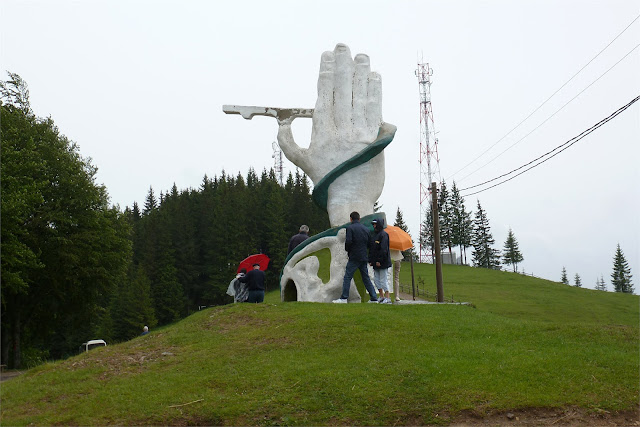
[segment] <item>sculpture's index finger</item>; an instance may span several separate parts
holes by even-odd
[[[370,71],[370,61],[368,56],[364,54],[359,54],[354,58],[355,64],[355,68],[353,84],[353,119],[354,129],[356,134],[354,135],[357,140],[362,140],[367,139],[366,106],[367,102],[368,78]]]
[[[334,52],[330,51],[324,51],[321,57],[320,72],[334,72],[335,70],[335,57]]]
[[[355,65],[348,46],[340,43],[335,47],[334,52],[336,60],[336,65],[334,89],[334,119],[340,140],[346,141],[350,139],[352,127],[353,77]]]
[[[336,65],[334,52],[329,51],[322,53],[317,88],[318,94],[313,119],[313,133],[321,132],[328,126],[333,127],[334,76]]]

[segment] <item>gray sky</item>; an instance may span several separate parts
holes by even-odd
[[[4,0],[0,4],[0,69],[19,73],[29,84],[32,107],[38,116],[51,116],[64,134],[74,140],[99,169],[98,182],[106,184],[113,203],[123,207],[143,202],[150,186],[158,193],[176,184],[179,189],[198,188],[204,175],[247,173],[250,165],[258,172],[273,165],[272,146],[278,128],[274,119],[259,117],[249,121],[222,113],[222,104],[314,107],[320,54],[343,41],[353,53],[369,54],[372,68],[383,76],[383,118],[399,127],[395,139],[386,150],[386,184],[380,201],[391,222],[399,205],[416,242],[419,228],[419,92],[414,72],[419,56],[435,70],[431,89],[442,177],[464,189],[516,168],[579,134],[640,94],[640,47],[601,76],[640,43],[640,19],[525,123],[466,169],[458,171],[503,137],[584,66],[640,14],[639,1],[321,1],[110,1]],[[466,206],[475,211],[477,198],[487,212],[497,248],[502,249],[510,226],[513,230],[525,259],[521,267],[538,276],[558,281],[564,265],[571,280],[578,272],[585,287],[592,288],[601,274],[609,285],[615,247],[619,242],[631,267],[636,294],[640,288],[639,219],[640,102],[550,161],[499,187],[466,198]],[[300,146],[308,143],[311,120],[298,118],[293,125]],[[592,83],[586,90],[544,124],[497,159],[491,160],[526,135]],[[295,167],[286,160],[286,173]]]

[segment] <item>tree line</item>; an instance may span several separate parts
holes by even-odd
[[[466,251],[469,247],[473,248],[472,255],[473,266],[494,269],[501,269],[501,264],[512,266],[514,272],[517,272],[517,266],[524,258],[514,233],[510,228],[502,251],[494,248],[495,240],[492,235],[487,213],[478,199],[476,211],[472,220],[472,213],[466,208],[464,199],[461,195],[454,181],[450,192],[443,180],[438,191],[437,200],[440,239],[442,251],[447,251],[452,254],[452,247],[459,247],[461,255],[461,264],[467,264]],[[611,275],[611,283],[615,292],[634,293],[631,270],[619,244],[614,256],[613,271]],[[426,217],[423,221],[419,243],[423,250],[430,251],[433,257],[435,246],[432,206],[430,204]],[[596,280],[595,289],[606,291],[607,287],[602,276]],[[560,282],[570,285],[566,270],[563,266]],[[409,231],[404,224],[400,210],[397,211],[396,222],[402,224],[404,230]],[[574,277],[574,283],[576,287],[582,287],[582,279],[577,272]]]
[[[618,243],[613,259],[613,266],[611,276],[611,282],[614,292],[629,293],[634,293],[631,270],[624,254],[619,244]],[[609,290],[602,274],[598,279],[596,277],[595,290],[605,291]],[[561,273],[561,277],[560,282],[567,285],[570,285],[566,268],[563,266]],[[578,287],[582,287],[582,280],[579,274],[575,272],[574,279],[574,286]]]
[[[468,210],[454,180],[450,192],[443,180],[438,191],[437,199],[439,231],[441,247],[443,251],[448,251],[452,258],[452,250],[455,246],[460,248],[460,264],[467,264],[467,249],[472,247],[472,262],[474,266],[492,269],[501,269],[501,263],[513,266],[513,272],[517,271],[517,265],[524,260],[516,238],[511,228],[505,242],[503,252],[494,248],[495,240],[492,234],[487,213],[478,199],[475,213],[472,219],[472,212]],[[433,216],[433,208],[430,204],[425,219],[423,220],[419,243],[422,249],[431,253],[434,257],[435,243]]]
[[[158,195],[151,187],[141,207],[136,203],[122,210],[109,204],[106,188],[96,183],[97,168],[88,159],[81,156],[77,145],[59,132],[52,119],[36,117],[29,104],[27,84],[16,74],[9,73],[9,80],[0,83],[1,93],[0,118],[2,137],[1,274],[1,363],[10,367],[32,366],[48,359],[59,359],[75,353],[83,341],[99,337],[113,343],[139,335],[144,325],[151,327],[171,323],[202,307],[231,302],[225,291],[240,261],[251,254],[264,253],[272,259],[267,275],[267,286],[271,289],[278,287],[278,276],[286,256],[288,240],[305,223],[314,232],[329,228],[328,215],[312,202],[308,178],[299,172],[290,173],[285,184],[280,186],[273,170],[265,170],[259,175],[251,168],[245,176],[222,173],[212,178],[205,176],[199,188],[179,191],[176,186]]]

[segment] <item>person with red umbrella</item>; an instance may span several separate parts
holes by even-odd
[[[260,263],[253,263],[253,269],[243,276],[237,279],[242,283],[247,283],[248,297],[246,302],[251,303],[261,303],[264,301],[265,285],[265,273],[260,268]]]
[[[259,253],[259,254],[250,255],[246,258],[242,260],[238,266],[237,270],[238,274],[243,268],[248,271],[252,269],[255,264],[259,264],[260,270],[265,271],[268,267],[270,259],[267,255]]]

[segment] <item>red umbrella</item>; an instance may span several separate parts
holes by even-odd
[[[253,270],[253,264],[259,264],[262,271],[266,270],[268,266],[270,259],[266,255],[262,254],[255,254],[248,257],[241,261],[238,267],[237,272],[239,273],[242,268],[244,268],[248,271]]]

